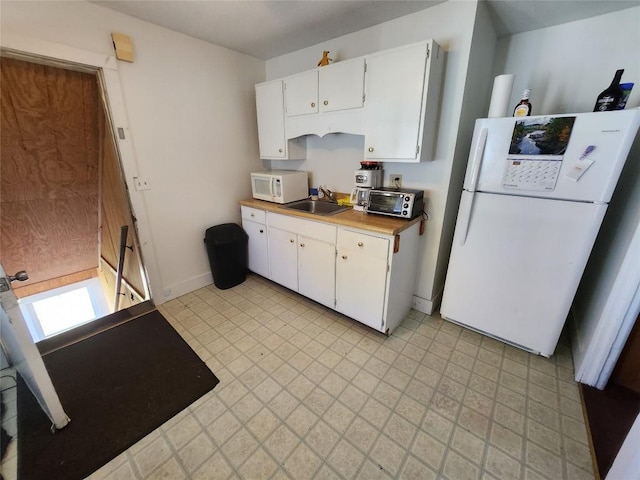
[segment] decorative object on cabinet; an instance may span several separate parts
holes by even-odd
[[[317,64],[318,67],[322,66],[326,66],[330,64],[333,60],[333,59],[328,57],[329,51],[323,51],[323,53],[322,57],[318,63]]]

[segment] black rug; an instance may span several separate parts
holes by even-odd
[[[17,399],[18,417],[18,476],[21,480],[42,479],[82,479],[89,475],[181,411],[216,386],[220,381],[158,311],[152,312],[46,355],[43,359],[65,411],[71,420],[69,425],[53,434],[50,430],[51,423],[39,407],[36,400],[22,379],[18,381]]]

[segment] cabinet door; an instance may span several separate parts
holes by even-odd
[[[242,225],[249,237],[248,244],[248,266],[250,270],[265,277],[269,277],[268,249],[266,228],[264,224],[242,219]]]
[[[366,159],[419,159],[419,138],[422,116],[422,105],[427,49],[426,43],[374,55],[367,57],[367,80],[366,84],[367,118],[364,155]]]
[[[360,58],[349,61],[345,61],[319,68],[319,92],[320,112],[326,112],[335,111],[362,107],[364,100],[364,86],[365,64],[364,58]]]
[[[256,103],[260,158],[286,159],[286,146],[284,116],[284,108],[283,85],[282,80],[256,85]]]
[[[299,293],[320,303],[331,308],[335,307],[335,245],[300,235],[298,237],[298,277]]]
[[[286,112],[287,116],[293,116],[311,114],[318,112],[318,70],[313,70],[285,78],[285,98]]]
[[[268,245],[270,272],[270,279],[294,291],[298,291],[297,262],[297,235],[288,231],[270,227],[268,231]]]
[[[336,310],[365,324],[378,330],[382,331],[386,287],[389,241],[390,240],[340,229],[339,228],[336,265]]]

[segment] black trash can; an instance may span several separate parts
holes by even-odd
[[[235,286],[245,281],[247,272],[248,242],[248,236],[241,226],[234,223],[228,223],[211,227],[206,230],[204,241],[206,245],[211,269],[215,286],[221,289],[227,289]]]

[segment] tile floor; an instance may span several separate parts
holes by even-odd
[[[250,275],[245,283],[226,291],[209,286],[158,307],[162,313],[222,381],[215,389],[95,473],[90,479],[320,479],[509,479],[546,480],[594,478],[585,425],[569,347],[561,343],[552,359],[535,356],[439,319],[412,310],[393,336],[387,337],[262,278]],[[2,466],[6,480],[15,479],[15,445]]]

